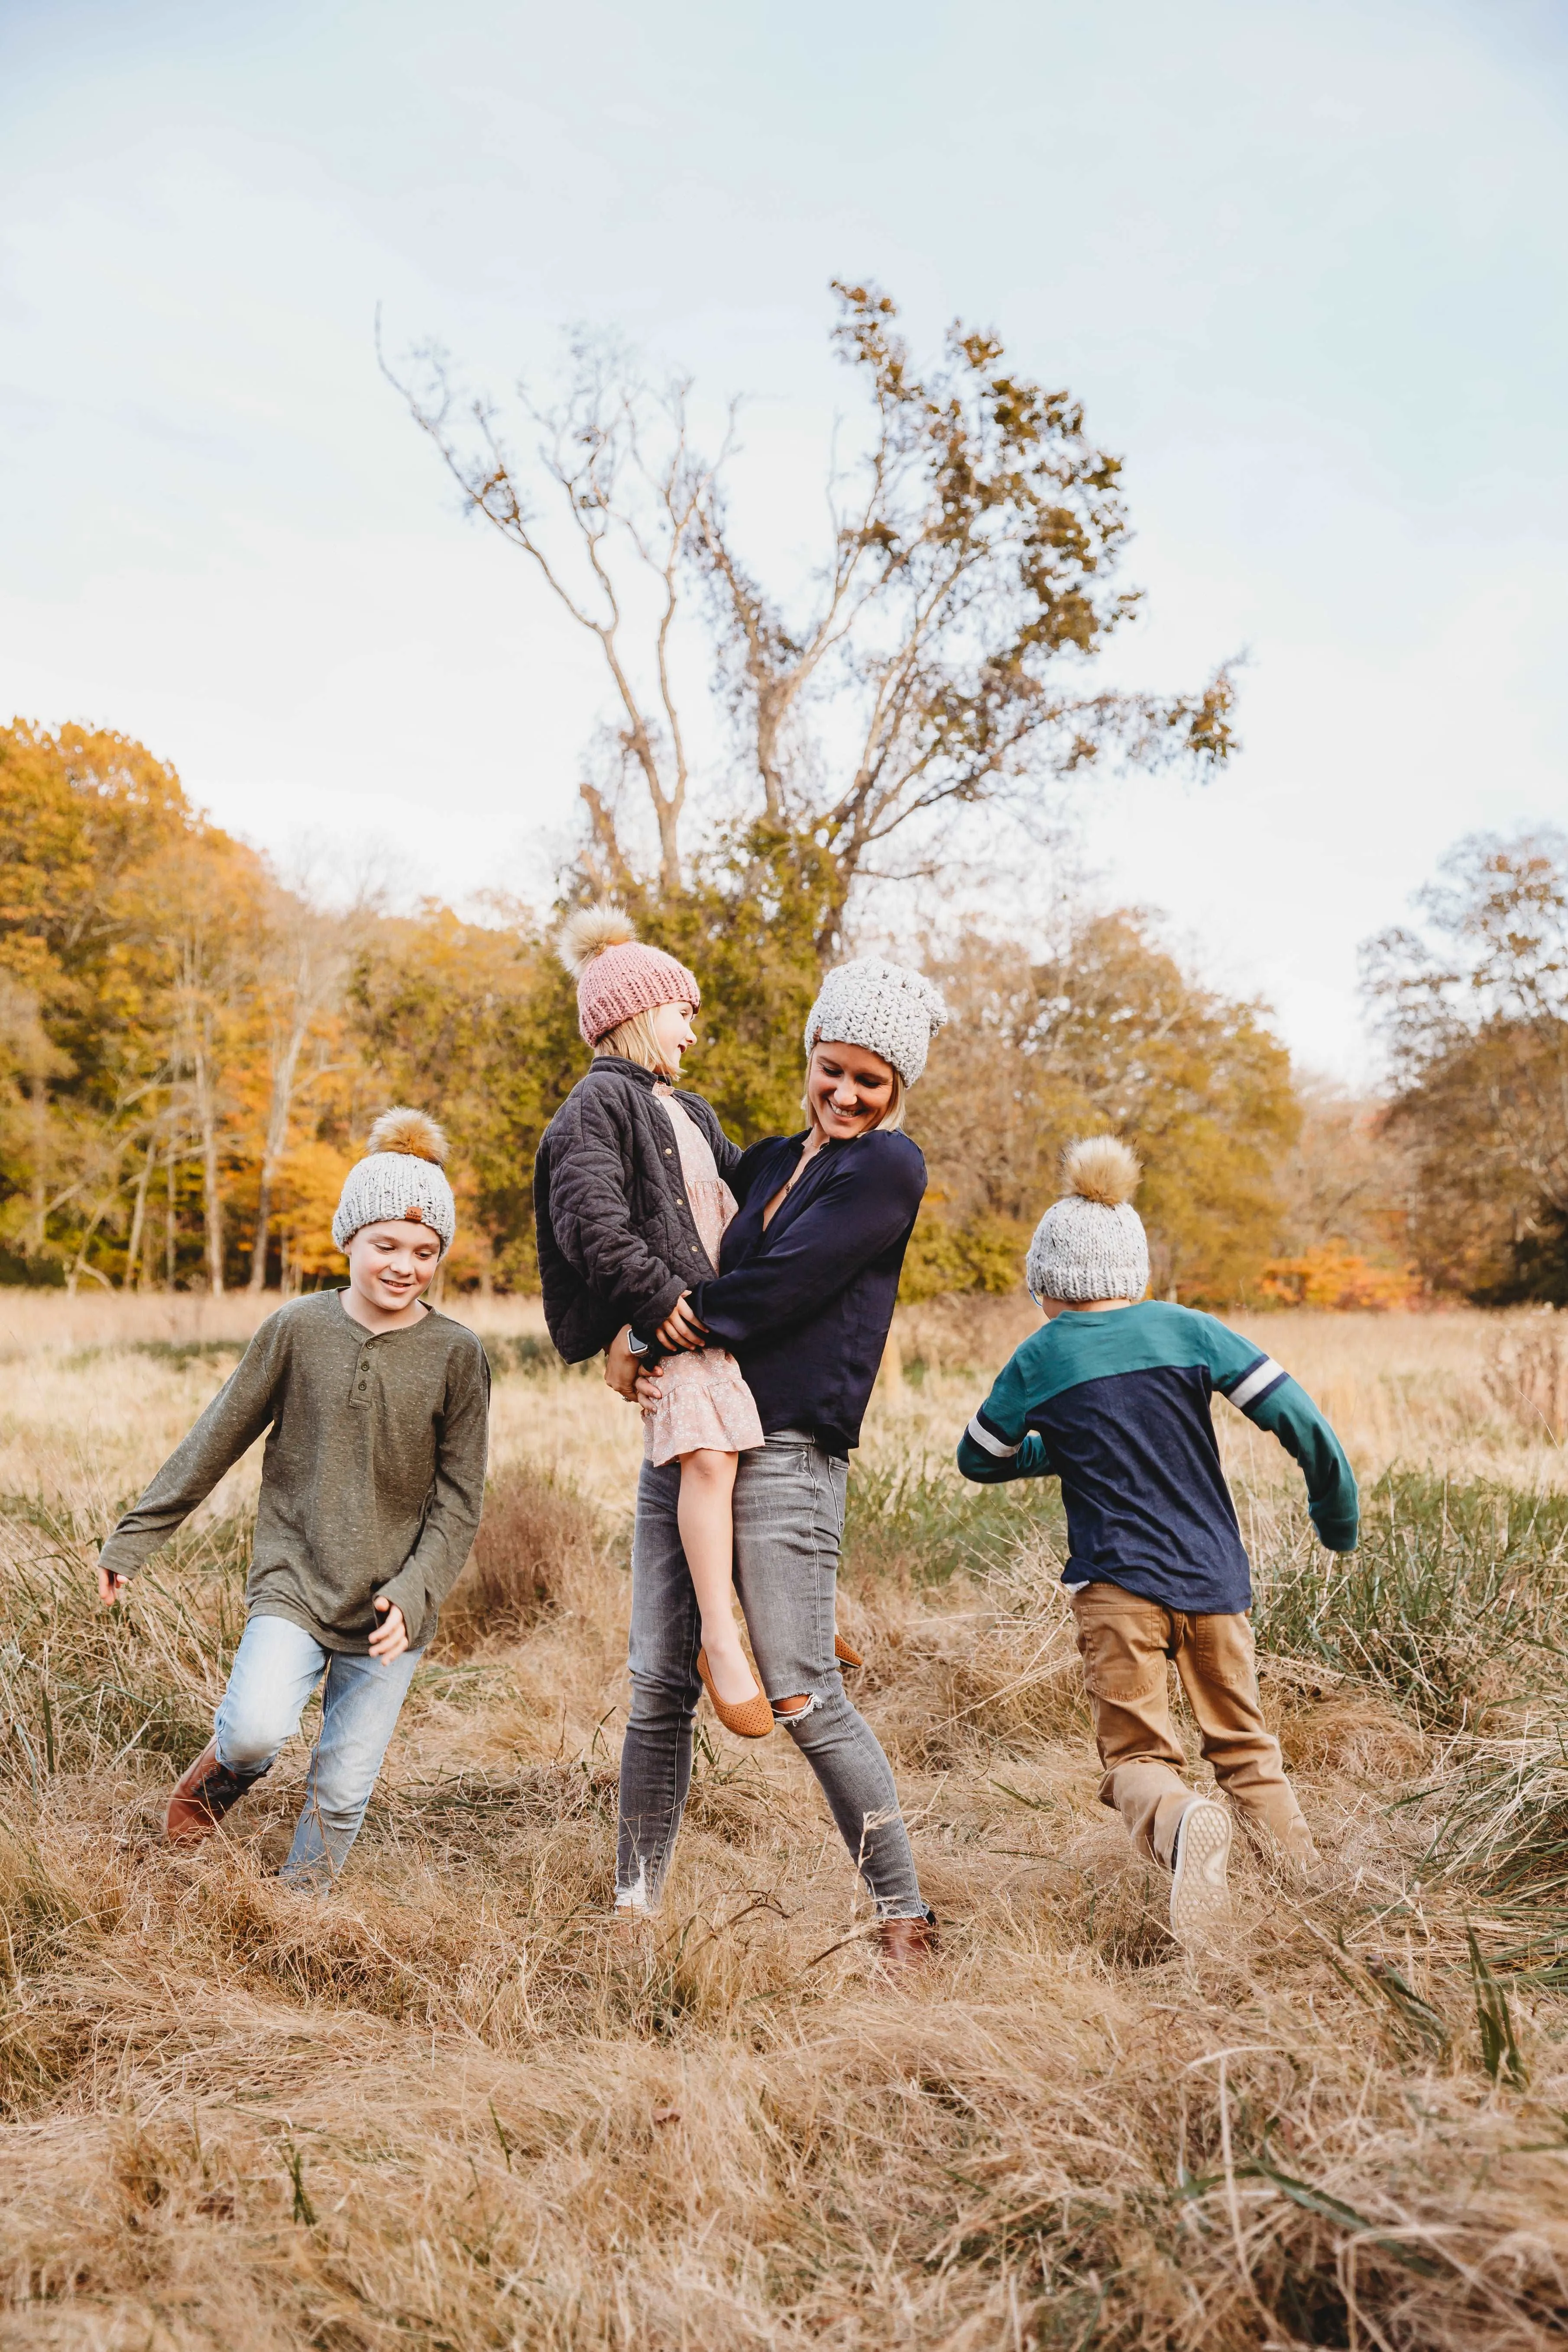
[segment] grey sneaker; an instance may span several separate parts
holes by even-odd
[[[1214,1800],[1195,1796],[1184,1810],[1177,1828],[1170,1902],[1170,1924],[1173,1936],[1184,1946],[1201,1945],[1211,1940],[1229,1926],[1232,1917],[1226,1872],[1234,1826],[1227,1808]]]

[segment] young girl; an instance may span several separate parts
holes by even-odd
[[[535,1161],[536,1228],[546,1318],[555,1345],[569,1362],[585,1360],[629,1325],[634,1349],[663,1351],[660,1402],[645,1417],[645,1454],[656,1465],[679,1460],[679,1529],[702,1620],[698,1670],[721,1722],[742,1737],[762,1738],[773,1728],[773,1710],[752,1675],[733,1614],[731,1505],[739,1453],[764,1444],[755,1403],[731,1354],[701,1344],[678,1309],[686,1292],[718,1271],[720,1241],[738,1205],[724,1179],[742,1157],[701,1097],[675,1088],[700,994],[692,972],[662,950],[637,940],[628,919],[610,908],[591,908],[572,918],[561,937],[561,953],[578,982],[579,1026],[595,1061],[551,1122]]]

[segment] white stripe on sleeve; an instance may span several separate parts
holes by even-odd
[[[1016,1455],[1020,1449],[1022,1440],[1013,1444],[1005,1444],[983,1424],[977,1413],[967,1425],[967,1434],[981,1447],[995,1458],[1005,1459]]]
[[[1253,1369],[1230,1394],[1229,1401],[1233,1405],[1243,1409],[1284,1375],[1284,1369],[1274,1359],[1267,1357]]]

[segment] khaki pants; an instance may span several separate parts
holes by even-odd
[[[1200,1733],[1202,1751],[1226,1798],[1298,1868],[1315,1859],[1310,1834],[1284,1772],[1279,1743],[1265,1727],[1258,1696],[1251,1627],[1244,1614],[1186,1614],[1100,1580],[1072,1596],[1079,1646],[1094,1709],[1097,1743],[1104,1772],[1100,1801],[1120,1811],[1142,1853],[1170,1867],[1180,1813],[1194,1793],[1182,1778],[1186,1759],[1173,1727],[1168,1697],[1167,1660],[1173,1660]]]

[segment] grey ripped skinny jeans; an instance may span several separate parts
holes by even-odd
[[[883,1917],[927,1916],[889,1767],[873,1731],[847,1697],[834,1655],[837,1570],[844,1520],[847,1467],[798,1432],[785,1431],[741,1456],[734,1494],[735,1580],[764,1690],[771,1702],[805,1694],[812,1704],[781,1721],[817,1777],[841,1834]],[[674,1847],[690,1780],[700,1619],[677,1525],[679,1465],[642,1466],[636,1522],[629,1664],[633,1701],[620,1765],[616,1901],[621,1907],[656,1908]]]

